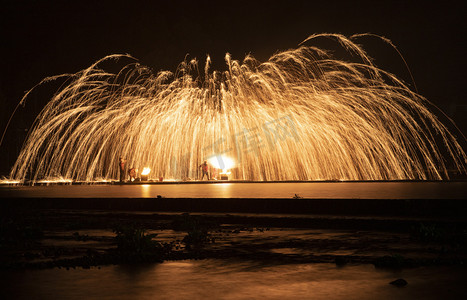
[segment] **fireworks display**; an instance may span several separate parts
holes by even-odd
[[[133,61],[114,74],[101,69],[103,62],[115,59],[128,60],[133,58],[123,55],[111,55],[70,76],[67,82],[51,99],[38,116],[10,175],[11,180],[39,180],[60,177],[75,181],[92,181],[97,178],[118,179],[118,158],[124,156],[129,167],[150,168],[152,176],[180,180],[199,178],[199,165],[205,160],[225,172],[230,170],[232,178],[242,180],[362,180],[449,179],[448,166],[465,173],[466,155],[459,143],[429,108],[429,103],[393,75],[376,67],[361,47],[345,36],[332,34],[312,35],[297,48],[277,53],[262,63],[247,55],[241,63],[226,55],[226,71],[211,71],[209,55],[201,72],[197,60],[182,62],[176,72],[162,71],[156,74],[149,69]],[[337,59],[326,51],[311,45],[315,39],[323,37],[333,39],[356,59],[352,62]]]

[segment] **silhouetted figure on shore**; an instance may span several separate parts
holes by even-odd
[[[119,163],[120,177],[120,181],[121,183],[125,181],[125,166],[126,160],[125,160],[121,157],[120,156]]]
[[[132,182],[136,180],[136,169],[133,167],[134,168],[130,168],[129,172],[130,182]]]
[[[202,169],[202,175],[201,180],[203,180],[205,175],[206,175],[207,179],[210,180],[209,173],[209,167],[207,163],[207,161],[203,161],[205,162],[203,163],[198,167]]]

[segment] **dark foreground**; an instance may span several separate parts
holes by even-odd
[[[109,199],[13,198],[1,200],[1,250],[0,268],[15,268],[88,267],[100,265],[139,262],[158,262],[166,260],[209,258],[238,258],[298,262],[367,263],[380,267],[407,267],[432,264],[463,265],[467,262],[467,228],[466,209],[463,200],[433,200],[329,199],[171,199],[167,198]]]
[[[0,198],[0,210],[5,211],[11,211],[37,209],[69,209],[115,211],[187,212],[247,213],[300,214],[359,215],[368,216],[413,217],[420,217],[435,218],[442,217],[467,220],[467,199],[318,199],[303,198],[298,195],[290,198],[166,198],[161,196],[137,198],[90,198],[86,197],[80,198],[41,198],[37,197],[27,198]]]
[[[13,296],[34,281],[49,287],[31,285],[45,294],[52,289],[57,295],[70,296],[69,291],[57,290],[57,285],[75,282],[90,290],[103,280],[118,290],[118,285],[112,282],[127,273],[129,277],[137,276],[157,292],[172,287],[172,297],[178,297],[171,280],[187,280],[187,290],[193,276],[208,286],[226,286],[233,276],[245,279],[249,284],[237,282],[239,288],[235,298],[263,295],[257,289],[267,287],[258,277],[268,278],[278,284],[286,284],[279,290],[263,290],[265,296],[274,299],[273,295],[288,297],[299,291],[306,300],[309,290],[328,291],[321,298],[337,295],[338,282],[347,280],[357,286],[347,287],[341,298],[353,299],[346,292],[360,290],[361,284],[373,289],[376,283],[392,286],[388,283],[404,276],[410,286],[419,283],[421,288],[400,294],[389,289],[376,294],[388,299],[413,295],[434,299],[441,294],[447,295],[440,282],[451,286],[451,296],[458,297],[467,293],[467,289],[459,286],[467,272],[467,230],[466,209],[463,200],[450,200],[318,199],[186,199],[154,198],[120,199],[64,198],[2,198],[1,202],[0,269],[2,288]],[[199,285],[193,285],[184,295],[190,298],[194,292],[203,293]],[[353,294],[355,299],[372,299],[370,294]],[[241,287],[250,289],[251,294],[239,294]],[[123,291],[111,297],[125,299]],[[367,266],[385,273],[373,273]],[[149,290],[132,287],[143,293]],[[404,281],[396,281],[403,289]],[[78,273],[61,274],[67,270]],[[163,280],[150,276],[165,276]],[[16,288],[14,282],[24,282]],[[20,293],[25,300],[30,295]],[[361,276],[357,284],[354,276]],[[292,280],[284,274],[297,277]],[[89,277],[96,278],[91,284]]]

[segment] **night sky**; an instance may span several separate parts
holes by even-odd
[[[278,51],[296,47],[303,40],[313,33],[340,33],[346,35],[369,32],[387,37],[395,44],[404,56],[412,72],[419,93],[438,106],[454,120],[465,134],[467,130],[466,71],[466,35],[465,12],[461,2],[440,1],[436,4],[426,0],[423,4],[406,3],[415,1],[349,1],[316,3],[312,1],[206,1],[124,1],[96,1],[12,1],[1,8],[0,28],[1,34],[0,102],[1,106],[0,128],[3,133],[7,119],[25,92],[45,77],[65,73],[75,73],[107,55],[117,53],[128,53],[156,72],[163,70],[175,71],[178,64],[189,54],[189,58],[198,58],[202,67],[208,53],[214,62],[211,69],[224,70],[224,54],[229,51],[234,59],[241,60],[249,53],[262,62]],[[23,129],[33,122],[33,116],[47,100],[39,93],[34,95],[13,121],[7,138],[0,150],[3,154],[0,167],[0,176],[10,168],[24,135]],[[387,45],[375,39],[368,38],[358,41],[374,59],[377,66],[394,73],[412,87],[410,76],[396,52]]]

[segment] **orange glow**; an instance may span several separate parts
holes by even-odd
[[[118,158],[124,156],[129,165],[137,167],[147,166],[141,174],[146,176],[150,170],[159,177],[181,180],[199,177],[199,164],[208,158],[211,165],[240,180],[424,180],[449,178],[448,165],[465,174],[467,156],[456,138],[429,108],[428,100],[412,90],[394,75],[376,67],[363,48],[351,38],[336,34],[319,34],[308,37],[298,48],[276,53],[265,62],[260,62],[249,55],[240,62],[225,54],[226,71],[211,71],[209,56],[203,74],[199,74],[198,60],[184,61],[176,72],[162,71],[156,74],[140,64],[130,63],[114,74],[101,70],[103,63],[127,55],[109,55],[84,70],[72,75],[67,83],[51,99],[39,115],[10,174],[12,180],[24,181],[27,177],[34,181],[60,176],[68,180],[92,182],[95,178],[116,179],[119,173]],[[355,57],[355,62],[337,59],[328,51],[314,47],[315,38],[331,38]]]
[[[5,178],[1,178],[3,179],[0,179],[0,184],[10,185],[14,185],[19,184],[22,182],[19,180],[13,180]]]
[[[149,167],[145,167],[144,169],[143,167],[143,170],[141,174],[142,175],[148,175],[150,173],[151,169]]]
[[[220,174],[232,174],[228,170],[232,169],[235,165],[235,163],[233,159],[227,156],[223,155],[217,155],[219,156],[212,157],[208,159],[209,164],[210,164],[215,168],[223,170]]]

